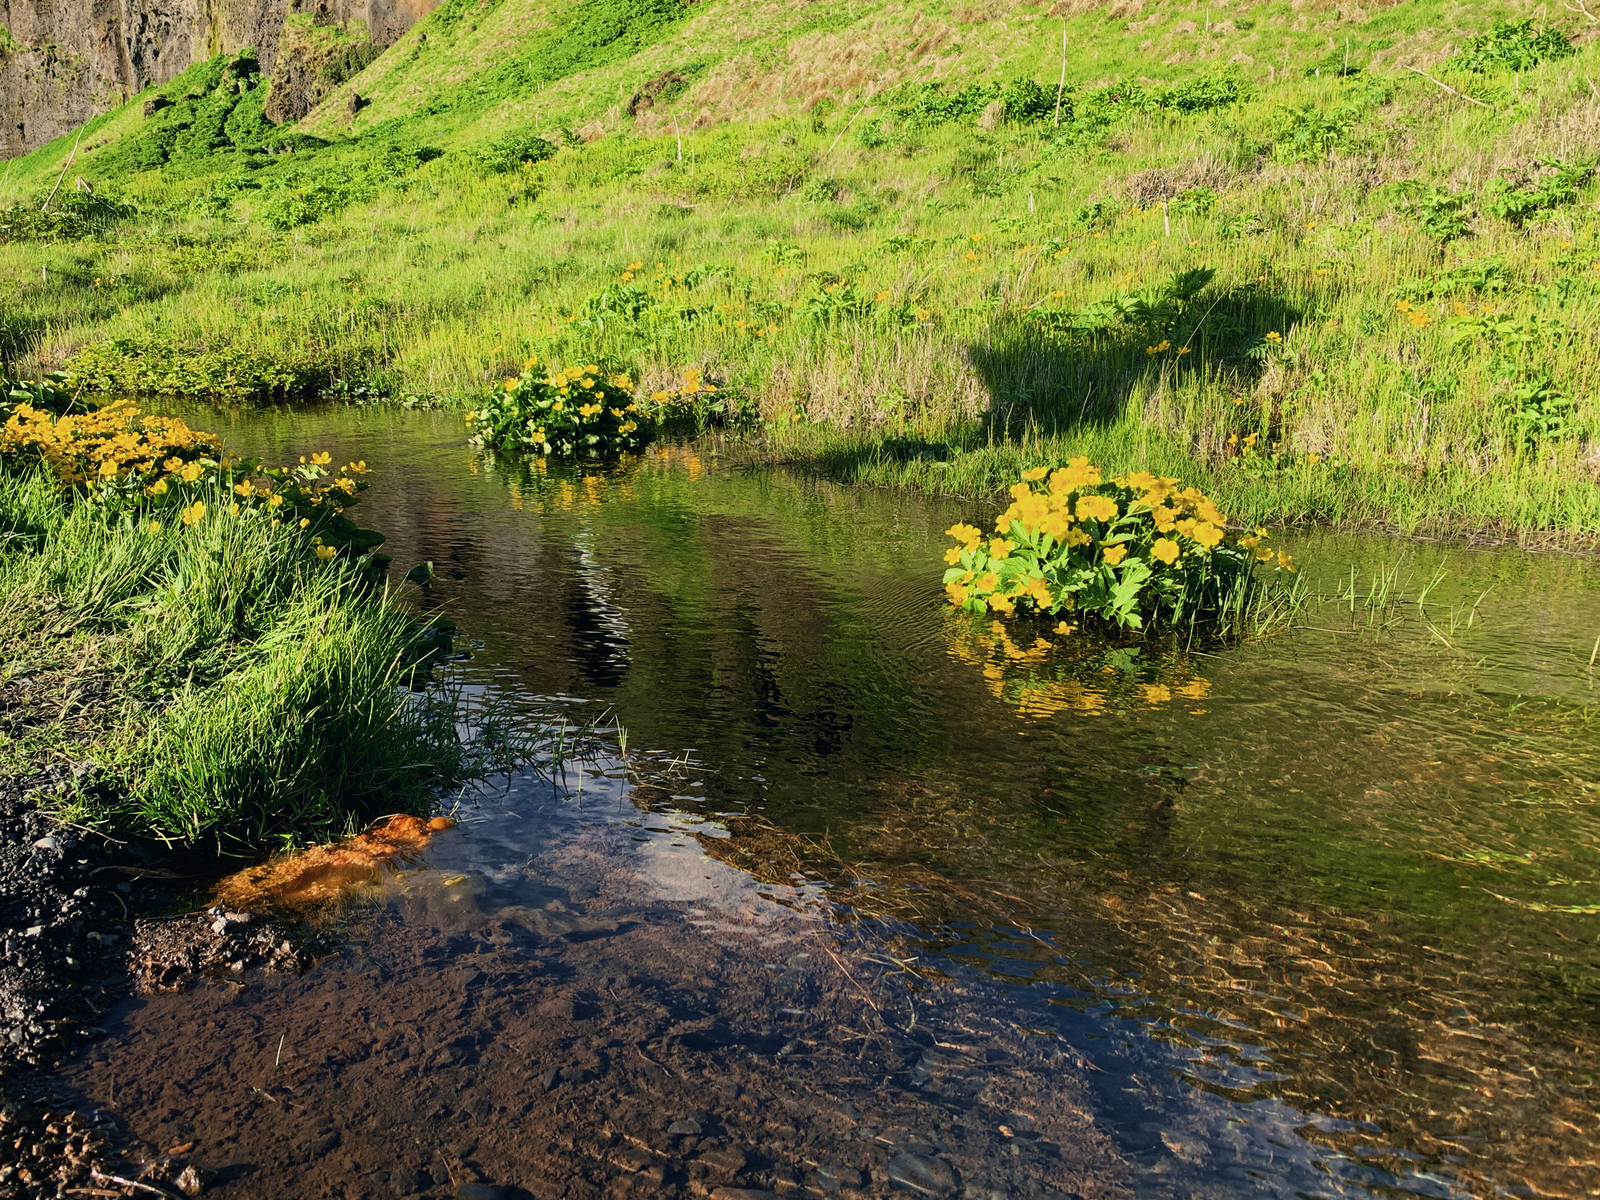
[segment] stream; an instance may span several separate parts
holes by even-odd
[[[1236,648],[1109,644],[951,615],[939,587],[946,526],[988,515],[976,505],[830,485],[777,470],[733,470],[696,445],[663,445],[602,472],[486,459],[465,446],[459,414],[345,408],[206,415],[232,449],[281,460],[317,449],[370,464],[373,484],[351,516],[387,534],[395,581],[424,559],[436,567],[431,600],[461,631],[463,683],[613,731],[589,759],[500,779],[459,797],[458,826],[327,913],[345,948],[297,978],[269,975],[130,1000],[64,1075],[80,1097],[154,1151],[194,1141],[221,1197],[636,1196],[1291,1197],[1594,1195],[1600,1095],[1600,753],[1591,649],[1600,630],[1600,572],[1590,559],[1310,532],[1283,537],[1320,596],[1290,633]]]

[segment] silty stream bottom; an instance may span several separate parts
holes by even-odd
[[[603,1196],[919,1195],[981,1197],[1328,1193],[1359,1169],[1294,1134],[1305,1119],[1271,1100],[1241,1108],[1176,1081],[1184,1050],[1123,1023],[1078,1016],[922,955],[886,923],[847,920],[816,887],[764,885],[702,849],[726,830],[691,814],[643,812],[629,801],[625,770],[591,773],[580,798],[530,774],[465,810],[462,824],[344,906],[348,949],[298,978],[270,975],[129,1001],[89,1057],[67,1068],[66,1081],[151,1157],[183,1143],[219,1174],[208,1194],[224,1197]]]

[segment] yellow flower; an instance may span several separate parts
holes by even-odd
[[[311,463],[314,465],[328,465],[331,461],[331,454],[324,452],[314,453],[311,457]]]
[[[988,595],[987,602],[990,608],[1005,615],[1010,615],[1014,610],[1014,603],[1011,597],[998,593]]]
[[[967,588],[958,582],[953,581],[944,588],[950,603],[958,607],[966,603],[970,593]]]
[[[1071,459],[1066,467],[1058,469],[1051,474],[1049,487],[1052,494],[1062,497],[1086,487],[1094,486],[1102,482],[1102,476],[1098,468],[1089,463],[1086,456],[1078,456]]]
[[[242,481],[234,486],[233,491],[240,496],[248,496],[252,494],[255,489],[253,484],[248,481]]]
[[[1024,480],[1031,482],[1036,482],[1046,477],[1049,473],[1049,467],[1039,467],[1024,472],[1022,476]]]
[[[299,527],[302,529],[308,528],[310,524],[309,518],[302,518],[299,523]]]
[[[283,497],[278,494],[272,494],[267,498],[266,502],[269,507],[280,507],[283,503]]]
[[[1290,572],[1294,572],[1296,568],[1292,556],[1286,553],[1280,551],[1277,555],[1277,560],[1279,568]]]
[[[1075,514],[1079,521],[1089,520],[1108,521],[1114,519],[1118,513],[1117,501],[1108,497],[1098,496],[1082,496],[1077,502]]]
[[[1165,537],[1156,539],[1151,548],[1152,557],[1161,562],[1169,565],[1175,562],[1179,556],[1180,550],[1177,542]]]
[[[947,564],[954,565],[959,562],[962,551],[960,547],[952,547],[945,552],[944,559]]]
[[[1058,624],[1054,631],[1057,635],[1063,636],[1067,636],[1075,632],[1077,627],[1063,621]]]
[[[185,483],[194,483],[204,472],[204,468],[198,463],[188,463],[179,473],[179,478]]]
[[[320,545],[315,546],[315,553],[320,560],[325,562],[334,557],[337,553],[336,548],[330,546]]]
[[[151,520],[146,529],[147,534],[153,535],[159,532],[162,527],[160,521],[156,520]]]
[[[968,549],[976,548],[982,537],[981,531],[970,525],[959,523],[947,529],[946,535],[964,543]]]
[[[184,526],[190,526],[203,519],[206,513],[206,505],[201,501],[197,501],[181,510],[181,518]]]
[[[184,465],[182,459],[175,457],[169,457],[163,462],[162,466],[164,470],[170,473],[179,471]]]
[[[235,502],[231,504],[229,509],[230,515],[235,516],[239,515],[240,509],[239,503]]]
[[[1190,535],[1197,543],[1208,549],[1215,547],[1222,539],[1225,531],[1208,521],[1197,523]]]
[[[988,550],[991,558],[1000,559],[1008,557],[1014,547],[1014,543],[1007,539],[997,537],[990,540]]]
[[[1102,554],[1103,561],[1108,565],[1115,566],[1120,564],[1127,554],[1127,544],[1119,543],[1104,547]]]

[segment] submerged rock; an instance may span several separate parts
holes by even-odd
[[[954,1173],[948,1164],[942,1160],[903,1150],[892,1158],[888,1167],[888,1175],[891,1183],[898,1187],[914,1191],[929,1196],[941,1197],[953,1194],[957,1185]]]

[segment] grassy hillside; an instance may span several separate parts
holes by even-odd
[[[1,167],[0,229],[0,353],[18,374],[61,366],[106,390],[471,401],[530,357],[622,368],[653,393],[695,368],[719,390],[694,413],[845,478],[990,494],[1032,463],[1077,452],[1199,479],[1246,520],[1319,520],[1583,539],[1600,527],[1600,259],[1593,166],[1600,153],[1600,21],[1524,4],[1141,3],[803,4],[593,0],[559,8],[529,0],[450,0],[290,128],[262,118],[268,87],[249,55],[199,65],[163,88],[89,124],[48,214],[35,212],[74,151],[69,137]]]

